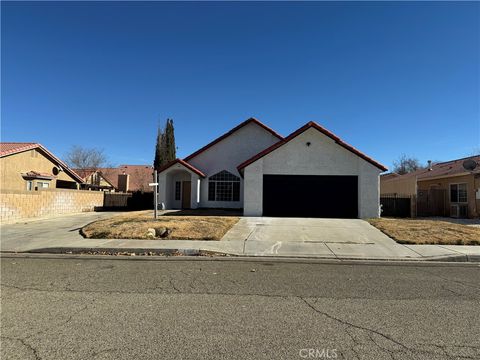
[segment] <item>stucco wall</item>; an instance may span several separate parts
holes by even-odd
[[[8,222],[20,219],[40,217],[54,215],[92,211],[97,207],[103,207],[104,192],[61,189],[51,189],[53,190],[31,191],[14,191],[2,190],[0,194],[0,220],[3,222]]]
[[[416,195],[417,190],[416,187],[416,176],[410,176],[406,178],[396,178],[388,180],[380,180],[380,194],[388,194],[411,195]]]
[[[313,128],[310,128],[286,144],[246,167],[244,171],[245,192],[244,215],[249,216],[262,216],[263,203],[263,174],[276,175],[288,174],[293,175],[349,175],[358,176],[358,192],[359,218],[379,217],[379,175],[381,170],[336,143],[331,139]],[[310,146],[305,145],[310,141]]]
[[[200,207],[227,208],[243,208],[243,180],[238,173],[237,166],[246,160],[275,143],[279,141],[279,139],[255,123],[249,123],[218,143],[214,145],[188,162],[200,170],[206,175],[206,179],[201,179],[200,188]],[[240,201],[208,201],[208,177],[214,175],[222,170],[226,170],[235,175],[240,177]]]
[[[450,210],[450,184],[466,183],[467,187],[468,217],[480,217],[480,200],[476,200],[476,192],[480,187],[480,178],[475,179],[474,174],[460,176],[450,177],[441,179],[425,180],[419,180],[417,185],[419,190],[427,190],[433,187],[433,188],[446,189],[447,191],[446,199],[447,213],[448,214]]]
[[[0,189],[7,190],[16,190],[21,191],[26,190],[26,181],[21,174],[26,173],[33,170],[39,172],[52,174],[52,168],[58,165],[47,158],[43,153],[37,149],[34,149],[0,158]],[[57,179],[50,180],[50,188],[56,188],[56,180],[77,181],[62,171],[57,175]]]

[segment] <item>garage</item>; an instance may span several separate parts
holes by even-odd
[[[296,175],[263,175],[263,216],[302,217],[356,218],[358,217],[358,180],[357,176]]]
[[[337,136],[313,122],[309,122],[288,136],[236,167],[244,180],[244,215],[250,216],[307,217],[346,218],[373,218],[379,216],[379,176],[382,171],[386,171],[386,167],[344,142]]]

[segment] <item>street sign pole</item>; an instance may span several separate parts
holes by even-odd
[[[155,170],[154,173],[154,181],[156,181],[152,184],[154,187],[154,219],[157,219],[158,200],[158,181],[157,170]]]

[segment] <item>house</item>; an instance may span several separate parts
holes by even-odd
[[[85,183],[84,187],[90,189],[109,191],[132,192],[153,192],[152,187],[148,186],[153,180],[153,167],[150,165],[121,165],[115,168],[81,169],[76,169],[76,172],[81,175]]]
[[[109,180],[105,178],[100,170],[96,169],[73,169],[83,180],[82,188],[85,189],[90,190],[111,191],[115,191],[115,187]]]
[[[177,159],[159,169],[159,200],[166,209],[197,208],[242,208],[246,216],[336,217],[355,218],[379,217],[379,174],[387,169],[385,167],[351,146],[329,131],[314,122],[309,122],[285,138],[256,119],[250,118],[195,152],[183,159]]]
[[[83,181],[83,179],[58,158],[40,144],[36,143],[2,142],[0,145],[0,188],[3,190],[28,191],[32,191],[52,188],[73,189],[78,189]]]
[[[468,218],[480,217],[480,166],[476,165],[476,169],[468,170],[463,165],[469,163],[480,164],[480,155],[472,156],[433,164],[429,161],[429,166],[411,173],[389,177],[381,177],[381,195],[387,195],[396,194],[414,196],[416,200],[416,216],[446,216]]]

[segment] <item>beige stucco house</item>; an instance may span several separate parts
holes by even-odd
[[[0,190],[28,191],[36,191],[46,189],[58,188],[67,189],[77,189],[84,180],[63,162],[40,144],[36,143],[22,143],[2,142],[0,145]]]
[[[393,194],[414,196],[416,200],[416,216],[447,216],[465,218],[475,218],[480,216],[480,155],[431,164],[427,168],[418,170],[409,174],[380,176],[380,191],[382,195],[389,195]],[[466,170],[463,165],[466,162],[474,162],[479,164],[474,170]]]

